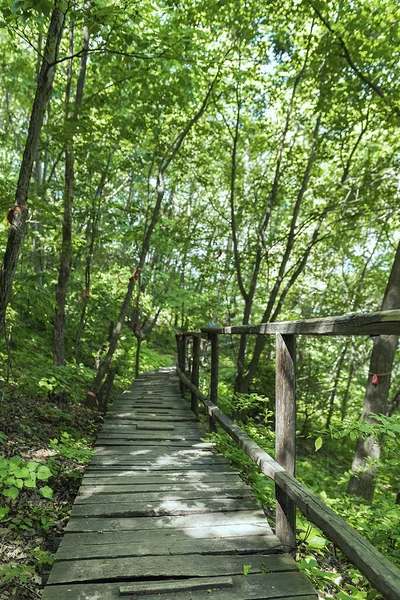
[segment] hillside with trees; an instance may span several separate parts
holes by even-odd
[[[126,388],[139,373],[176,363],[175,334],[210,325],[243,325],[400,308],[399,176],[400,172],[400,6],[393,0],[323,1],[157,0],[153,2],[86,0],[0,0],[0,260],[0,504],[1,592],[7,600],[40,598],[41,591],[107,403]],[[395,563],[400,564],[400,494],[399,490],[400,376],[396,336],[298,339],[298,477]],[[221,345],[219,395],[221,408],[264,448],[273,452],[275,414],[274,341],[264,336],[234,336]],[[318,587],[321,598],[381,598],[316,528],[298,519],[300,565]],[[273,504],[273,488],[220,431],[213,437],[240,470],[268,514]],[[203,373],[210,367],[207,348],[203,345]],[[203,377],[200,387],[207,392],[210,379]]]

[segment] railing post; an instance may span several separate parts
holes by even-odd
[[[176,337],[177,347],[177,351],[178,365],[181,371],[185,374],[185,336],[181,334],[177,334]],[[180,390],[182,398],[184,398],[185,392],[185,386],[181,380],[180,383]]]
[[[200,335],[194,335],[192,339],[193,340],[192,353],[192,367],[191,380],[192,384],[199,388],[199,379],[200,357],[200,345],[201,339]],[[191,398],[191,410],[198,416],[198,399],[192,391]]]
[[[296,445],[296,372],[296,335],[282,335],[278,333],[276,339],[276,461],[286,469],[291,475],[295,475]],[[296,505],[276,484],[275,488],[276,498],[276,534],[287,551],[295,551],[296,545]]]
[[[209,333],[209,339],[211,343],[211,372],[210,395],[210,401],[217,405],[218,405],[218,383],[219,359],[218,338],[218,334],[214,333]],[[210,416],[210,431],[216,431],[216,427],[213,419]]]

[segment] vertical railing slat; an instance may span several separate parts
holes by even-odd
[[[193,346],[192,367],[191,380],[192,384],[199,388],[199,379],[200,357],[200,344],[201,340],[200,335],[193,335]],[[191,410],[198,416],[198,398],[192,391],[191,396]]]
[[[209,333],[209,339],[211,343],[211,372],[210,395],[210,400],[216,405],[218,405],[218,388],[219,366],[219,357],[218,338],[218,334],[214,333]],[[216,429],[214,421],[211,417],[210,419],[210,431],[215,431]]]
[[[280,464],[291,474],[295,475],[296,447],[296,339],[295,335],[282,335],[278,333],[276,339],[276,461]],[[277,535],[287,551],[295,551],[296,545],[296,507],[294,502],[282,491],[276,485],[276,531]]]

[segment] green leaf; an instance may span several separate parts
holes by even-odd
[[[323,442],[321,437],[318,437],[315,441],[315,451],[317,452],[322,446],[322,444]]]
[[[7,507],[0,507],[0,521],[7,515],[10,509]]]
[[[29,471],[31,472],[35,471],[40,464],[40,463],[32,461],[29,461],[26,466]]]
[[[30,478],[24,480],[24,486],[28,488],[35,488],[36,486],[36,474],[34,473],[32,473]]]
[[[252,566],[250,565],[243,565],[243,573],[246,577],[249,574],[252,568]]]
[[[25,478],[29,477],[30,474],[28,469],[25,467],[23,467],[15,471],[14,472],[14,476],[18,478]]]
[[[50,499],[53,497],[53,489],[48,486],[43,486],[39,491],[41,495],[45,498]]]
[[[19,493],[19,489],[13,486],[7,489],[3,490],[3,496],[13,498],[11,499],[16,499]]]
[[[52,473],[48,467],[44,465],[42,465],[38,468],[37,473],[37,477],[39,480],[46,481],[52,476]]]

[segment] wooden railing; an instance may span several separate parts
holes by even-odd
[[[291,550],[296,547],[295,522],[296,506],[306,518],[318,526],[330,540],[336,544],[348,558],[365,576],[376,589],[388,600],[400,600],[400,571],[363,537],[294,477],[296,454],[296,335],[379,335],[383,334],[400,335],[400,309],[368,314],[353,314],[344,316],[243,326],[202,328],[200,332],[188,332],[177,334],[178,362],[177,372],[181,382],[181,391],[184,396],[186,386],[190,390],[192,410],[198,414],[198,399],[202,402],[209,416],[212,430],[218,423],[235,442],[259,467],[261,471],[275,482],[276,506],[276,532],[283,546]],[[218,337],[231,334],[276,335],[276,446],[275,459],[262,449],[229,418],[218,407]],[[211,347],[211,377],[209,398],[199,391],[200,342],[202,336],[207,336]],[[192,346],[190,365],[186,369],[186,350],[189,342]]]

